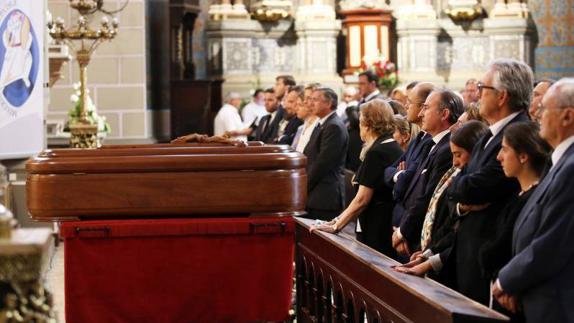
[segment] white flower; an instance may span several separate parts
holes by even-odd
[[[74,104],[75,103],[79,100],[79,96],[75,94],[72,94],[70,97],[70,102],[71,100]]]
[[[93,111],[95,110],[95,106],[90,96],[87,96],[87,102],[86,111]]]
[[[73,86],[74,90],[79,91],[81,86],[82,85],[78,82],[79,83],[74,83]]]

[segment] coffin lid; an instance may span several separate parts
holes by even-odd
[[[235,171],[297,169],[304,168],[306,164],[306,158],[303,154],[296,152],[287,146],[277,145],[240,147],[192,144],[184,144],[182,145],[137,145],[116,147],[112,146],[95,149],[62,149],[46,150],[27,162],[26,167],[29,174],[62,174],[95,173],[170,172],[179,171],[191,172],[196,171]]]

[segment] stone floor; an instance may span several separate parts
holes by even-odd
[[[50,260],[46,274],[45,280],[47,289],[54,295],[54,307],[59,323],[65,323],[64,310],[65,299],[64,288],[64,252],[63,243],[60,243],[59,246],[54,249],[55,250]]]

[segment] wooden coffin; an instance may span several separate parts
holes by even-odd
[[[246,148],[213,144],[164,144],[160,145],[138,145],[110,146],[97,149],[62,149],[46,150],[27,163],[26,167],[28,172],[27,185],[28,208],[33,220],[54,221],[76,219],[166,217],[177,215],[188,216],[244,216],[261,213],[281,214],[287,212],[303,212],[306,201],[306,157],[286,146],[249,144]]]

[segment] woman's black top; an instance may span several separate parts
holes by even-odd
[[[362,185],[374,190],[373,195],[366,209],[359,215],[357,227],[361,229],[361,232],[357,232],[357,239],[374,249],[388,256],[394,256],[395,251],[392,247],[391,239],[392,235],[392,212],[394,204],[392,196],[392,190],[384,185],[384,170],[398,159],[403,153],[401,148],[397,142],[392,139],[392,134],[388,133],[378,138],[368,150],[363,161],[357,171],[354,183],[356,191]]]

